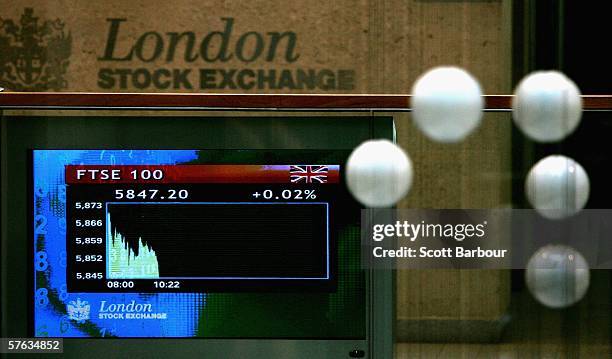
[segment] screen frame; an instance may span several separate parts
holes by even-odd
[[[294,340],[272,339],[259,340],[239,339],[204,339],[196,341],[188,340],[190,345],[180,345],[185,339],[66,339],[65,353],[86,353],[92,357],[120,353],[124,350],[136,350],[141,344],[156,352],[171,355],[207,352],[227,355],[229,347],[241,353],[241,357],[282,356],[348,356],[348,352],[356,348],[366,350],[370,357],[392,352],[393,340],[394,282],[392,272],[368,271],[366,278],[366,322],[366,340]],[[34,126],[30,123],[27,134],[13,133],[14,127],[9,121],[29,122],[33,117],[2,116],[0,156],[1,163],[2,192],[8,196],[2,199],[1,215],[2,223],[2,291],[11,295],[2,294],[2,337],[27,336],[33,334],[33,328],[26,328],[23,322],[24,314],[32,313],[31,302],[27,282],[32,276],[20,276],[20,273],[30,273],[31,261],[26,261],[24,269],[23,256],[25,248],[8,250],[9,236],[7,223],[14,223],[8,204],[31,213],[31,193],[23,194],[24,183],[18,184],[18,180],[8,181],[8,175],[24,169],[32,149],[104,148],[86,141],[95,139],[95,131],[82,138],[76,138],[69,133],[60,138],[49,136],[54,127],[53,121],[73,121],[76,126],[75,132],[87,128],[88,120],[78,121],[61,116],[34,117]],[[395,134],[392,116],[345,115],[339,116],[310,116],[307,121],[295,121],[304,115],[276,117],[248,117],[225,116],[221,113],[214,113],[215,118],[220,121],[235,121],[239,119],[258,135],[250,139],[264,137],[269,141],[274,141],[298,148],[325,149],[329,147],[351,149],[364,140],[375,138],[386,138],[394,141]],[[287,143],[284,133],[266,130],[266,121],[280,121],[292,131],[309,130]],[[345,136],[337,141],[323,140],[317,134],[341,130]],[[203,147],[200,140],[200,145],[194,147],[193,139],[174,147],[178,148]],[[23,228],[15,230],[16,226],[12,227],[13,238],[24,238]],[[32,236],[31,224],[26,223],[28,249]],[[26,141],[10,142],[20,148],[8,148],[8,141],[17,137]],[[22,174],[30,180],[24,185],[31,189],[31,172]],[[239,148],[253,148],[247,140]],[[9,158],[16,150],[21,158]],[[266,144],[257,143],[263,149],[270,148]],[[21,283],[15,283],[15,276],[22,279]],[[31,249],[26,258],[32,258],[33,254]],[[170,120],[165,116],[161,116],[162,122]],[[150,146],[133,146],[141,148],[153,148]],[[116,144],[105,148],[118,148]],[[10,276],[12,285],[6,283]],[[42,148],[40,142],[47,143]],[[24,290],[14,290],[20,287]]]

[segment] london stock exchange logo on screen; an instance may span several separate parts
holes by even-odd
[[[70,301],[67,306],[67,310],[68,316],[71,320],[76,320],[74,321],[81,322],[89,319],[90,315],[90,306],[87,301],[83,301],[79,298],[75,301]]]
[[[0,86],[13,91],[41,91],[52,90],[56,91],[67,88],[68,84],[64,78],[69,63],[68,59],[71,53],[72,38],[70,32],[66,33],[65,24],[58,19],[52,20],[42,20],[36,17],[32,8],[26,8],[18,22],[0,17]]]

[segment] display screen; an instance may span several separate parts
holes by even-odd
[[[277,291],[324,288],[331,289],[332,273],[330,269],[329,204],[334,199],[334,187],[338,186],[338,165],[150,165],[132,166],[126,165],[104,166],[88,165],[74,166],[68,165],[65,173],[66,183],[68,282],[68,290],[72,292],[91,292],[242,291],[246,290]]]
[[[34,334],[64,337],[200,337],[225,338],[365,338],[365,305],[364,276],[359,265],[359,207],[349,196],[341,180],[341,166],[347,155],[341,151],[159,150],[33,150],[34,292]]]

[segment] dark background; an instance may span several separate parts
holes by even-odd
[[[137,256],[140,241],[156,253],[160,277],[298,277],[315,278],[326,277],[326,210],[324,205],[252,204],[228,204],[222,205],[200,204],[111,204],[108,209],[111,223],[111,233],[119,233],[133,254]]]

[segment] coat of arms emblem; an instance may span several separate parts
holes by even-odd
[[[81,322],[89,319],[90,309],[90,304],[86,301],[82,301],[78,297],[76,301],[70,301],[67,307],[68,317],[72,320],[79,322]]]
[[[32,8],[26,8],[18,24],[13,21],[0,18],[0,85],[12,91],[42,91],[51,90],[58,91],[67,87],[67,83],[64,77],[69,63],[68,59],[71,52],[72,39],[69,31],[67,35],[64,29],[65,24],[58,19],[52,21],[48,20],[39,22],[39,18],[35,16]]]

